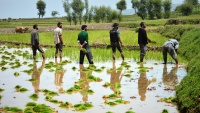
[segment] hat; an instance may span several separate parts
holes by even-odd
[[[59,22],[58,21],[57,26],[58,26],[63,23]]]

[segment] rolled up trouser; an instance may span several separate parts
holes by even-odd
[[[79,62],[81,65],[82,63],[83,65],[85,54],[90,64],[93,64],[93,58],[91,50],[89,44],[86,44],[86,46],[85,44],[83,48],[85,48],[87,52],[85,53],[82,51],[80,51],[80,57]]]

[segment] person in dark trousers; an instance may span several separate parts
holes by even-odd
[[[121,47],[123,47],[123,45],[119,35],[120,35],[120,31],[118,30],[119,24],[118,23],[114,23],[113,25],[113,29],[111,30],[110,31],[110,42],[112,49],[112,56],[114,61],[115,59],[116,55],[115,57],[116,53],[116,48],[117,48],[121,55],[123,61],[124,59],[124,55]]]
[[[143,22],[140,23],[140,28],[138,30],[138,42],[140,49],[140,62],[143,62],[144,57],[146,53],[147,48],[146,45],[149,44],[147,43],[152,41],[147,37],[146,29],[145,31],[146,26],[147,25]]]
[[[93,58],[92,54],[88,40],[87,25],[82,25],[81,29],[83,30],[78,34],[78,39],[77,39],[80,51],[80,53],[79,64],[83,64],[85,55],[86,55],[87,58],[89,62],[89,64],[93,64]]]
[[[35,24],[33,26],[33,31],[31,33],[31,42],[33,54],[33,59],[36,60],[36,55],[37,49],[42,55],[43,59],[45,59],[44,51],[43,50],[40,45],[39,41],[38,26],[39,25]]]
[[[163,44],[162,49],[163,54],[164,64],[168,63],[167,62],[167,53],[169,53],[171,57],[175,60],[176,64],[178,64],[177,51],[179,46],[179,42],[177,40],[173,39],[170,39],[168,40]]]
[[[55,58],[57,58],[58,51],[59,49],[60,57],[61,59],[62,57],[62,51],[64,43],[63,44],[62,33],[62,24],[63,23],[59,22],[57,23],[57,27],[54,31],[54,44],[56,45]]]

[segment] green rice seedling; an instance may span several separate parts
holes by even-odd
[[[65,92],[70,94],[74,91],[74,87],[72,87],[67,90]]]
[[[92,64],[93,65],[89,65],[88,69],[91,70],[96,70],[96,66]]]
[[[16,73],[15,71],[14,76],[19,76],[20,75],[17,71]]]
[[[51,113],[55,112],[55,110],[44,104],[38,104],[32,108],[33,111],[39,113],[45,112],[46,113]]]
[[[32,78],[27,81],[34,82],[38,80],[34,78],[33,78]]]
[[[106,97],[106,98],[111,99],[113,99],[118,98],[116,94],[111,94],[107,96]]]
[[[127,74],[129,73],[123,75],[126,77],[129,78],[131,77],[131,74]]]
[[[117,69],[118,71],[122,71],[123,69],[123,67],[118,67]]]
[[[30,98],[34,100],[38,99],[39,98],[38,94],[33,94],[29,96],[31,97]]]
[[[111,84],[109,82],[105,82],[103,86],[105,87],[109,87]]]
[[[0,66],[3,66],[7,64],[7,63],[9,63],[4,60],[3,59],[0,63]]]
[[[80,86],[75,84],[74,86],[74,90],[78,90],[82,89]]]
[[[48,94],[48,95],[53,96],[58,95],[58,93],[53,91],[50,91]]]
[[[74,67],[72,67],[72,70],[76,70],[77,69],[74,65]]]
[[[115,83],[115,88],[119,89],[120,87],[121,89],[121,84],[117,83]]]
[[[117,103],[124,103],[125,101],[126,100],[118,99],[114,101]]]
[[[88,51],[84,48],[82,48],[81,50],[85,55],[87,52]]]
[[[88,76],[87,74],[87,77],[88,79],[96,82],[100,82],[102,80],[98,77],[96,77],[94,76],[89,74]]]
[[[129,110],[124,113],[136,113],[130,110]]]
[[[56,70],[52,69],[49,69],[49,72],[54,72]]]
[[[53,97],[48,95],[44,98],[48,101],[50,101],[52,98]]]
[[[101,69],[105,69],[107,67],[103,66],[102,65]]]
[[[63,102],[65,103],[61,103],[59,106],[59,107],[64,108],[71,108],[72,106],[72,104],[68,102]]]
[[[15,88],[16,89],[20,89],[22,87],[20,85],[16,85]]]
[[[2,96],[1,94],[0,97],[0,101],[2,97]]]
[[[27,65],[25,64],[27,64],[29,63],[25,61],[21,64]]]
[[[89,69],[87,68],[83,68],[82,71],[89,71]]]
[[[3,92],[5,90],[1,88],[0,87],[0,92]]]
[[[112,106],[116,106],[117,104],[114,102],[105,102],[105,104]]]
[[[118,97],[121,93],[121,92],[118,88],[115,92],[115,93]]]
[[[10,62],[9,65],[12,66],[16,63]]]
[[[38,104],[34,102],[28,102],[26,105],[26,106],[31,107],[36,106]]]
[[[28,89],[24,88],[20,88],[19,91],[22,92],[28,91]]]
[[[161,113],[169,113],[167,109],[163,109]]]
[[[95,92],[92,90],[87,90],[86,92],[89,94],[93,94]]]
[[[8,112],[19,112],[17,113],[22,112],[23,112],[23,110],[16,107],[5,107],[4,110]]]
[[[98,72],[102,72],[104,70],[100,69],[95,69],[94,71]]]
[[[32,69],[27,70],[21,71],[28,74],[29,75],[35,70]]]
[[[108,111],[105,113],[113,113],[115,112]]]
[[[50,102],[57,104],[60,102],[57,100],[51,99]]]
[[[29,67],[33,67],[33,64],[28,64]]]
[[[1,67],[1,70],[4,71],[9,68],[5,67]]]
[[[84,111],[92,107],[93,107],[93,105],[89,103],[85,103],[83,104],[75,104],[73,107],[76,109],[74,110],[80,111]]]

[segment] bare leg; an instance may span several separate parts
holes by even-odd
[[[42,55],[43,59],[45,59],[45,54],[43,52]]]
[[[57,58],[58,50],[58,48],[56,48],[55,54],[55,58]]]
[[[58,51],[60,52],[60,58],[62,58],[62,51]]]
[[[143,62],[144,56],[145,55],[140,55],[140,62]]]
[[[122,60],[124,60],[124,55],[122,51],[121,54]]]
[[[112,54],[113,60],[115,60],[115,53]]]

